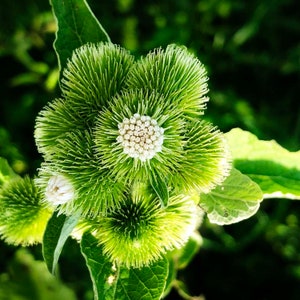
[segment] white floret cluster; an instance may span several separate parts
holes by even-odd
[[[162,151],[162,148],[164,136],[164,129],[158,125],[156,120],[148,116],[142,115],[136,113],[130,118],[125,118],[122,122],[118,124],[119,131],[119,135],[116,141],[122,144],[124,153],[133,158],[137,158],[143,161],[153,158],[156,153]]]

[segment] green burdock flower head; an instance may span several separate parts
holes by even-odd
[[[197,118],[185,120],[180,109],[175,105],[168,104],[164,96],[154,91],[130,90],[115,97],[112,101],[110,107],[102,110],[99,114],[94,132],[95,154],[101,166],[107,169],[112,176],[126,182],[139,178],[150,179],[160,174],[167,183],[179,191],[189,192],[195,189],[199,192],[209,192],[215,185],[220,184],[228,173],[229,167],[227,146],[222,133],[210,124]]]
[[[162,182],[176,194],[199,192],[208,192],[223,181],[230,169],[227,147],[222,134],[219,130],[201,118],[207,103],[207,78],[205,68],[197,58],[183,47],[171,45],[164,49],[157,49],[137,61],[124,49],[111,43],[87,44],[74,51],[64,71],[61,85],[62,95],[47,106],[38,116],[35,131],[35,138],[39,151],[44,155],[45,161],[41,168],[37,182],[45,192],[45,201],[57,207],[61,213],[71,214],[78,209],[84,216],[93,217],[110,212],[119,207],[123,194],[135,180],[150,182],[156,181]]]
[[[1,187],[0,194],[0,235],[8,244],[21,245],[26,246],[41,242],[43,237],[44,232],[47,223],[52,213],[52,212],[42,201],[42,193],[35,185],[33,180],[28,177],[20,178],[13,179],[7,182]]]
[[[133,192],[120,202],[120,207],[109,209],[107,215],[98,220],[94,220],[90,229],[103,247],[103,251],[112,261],[118,265],[122,265],[128,268],[132,267],[137,268],[146,266],[159,259],[166,251],[181,247],[188,239],[195,229],[198,219],[198,208],[193,198],[185,195],[180,195],[170,196],[169,206],[162,208],[158,199],[154,193],[144,192],[139,191],[138,193]]]

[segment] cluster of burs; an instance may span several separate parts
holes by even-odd
[[[201,211],[201,193],[208,193],[228,176],[230,165],[227,146],[222,133],[202,117],[208,100],[207,78],[205,69],[201,62],[184,47],[173,45],[151,51],[144,57],[137,59],[122,47],[109,43],[85,44],[74,51],[62,73],[60,84],[61,96],[48,104],[37,117],[35,131],[36,144],[44,160],[34,181],[34,193],[40,194],[33,206],[39,207],[33,215],[34,222],[46,223],[53,210],[68,216],[79,213],[81,218],[77,227],[78,232],[90,232],[97,240],[105,255],[113,262],[129,268],[146,266],[161,258],[167,251],[182,247],[197,228]],[[42,232],[34,237],[32,227],[26,234],[32,238],[28,243],[38,239]]]

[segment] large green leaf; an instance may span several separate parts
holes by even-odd
[[[79,212],[71,216],[59,215],[55,211],[52,216],[48,222],[44,235],[43,242],[43,256],[49,270],[54,275],[60,254],[67,239],[77,224],[80,217],[80,213]]]
[[[17,175],[9,165],[6,159],[0,157],[0,188],[2,184],[11,179],[20,176],[18,175]]]
[[[260,140],[254,135],[252,133],[236,128],[225,134],[231,150],[234,161],[234,166],[244,174],[246,174],[261,187],[265,198],[279,198],[300,199],[300,151],[296,152],[290,152],[281,146],[273,140],[269,141]]]
[[[218,186],[213,190],[207,194],[201,194],[199,204],[204,210],[206,212],[210,222],[220,225],[235,223],[248,218],[256,213],[263,198],[263,194],[258,185],[249,178],[248,176],[244,175],[237,170],[233,168],[230,174],[223,183],[222,185]]]
[[[155,263],[150,266],[137,269],[129,269],[122,267],[114,266],[107,257],[103,255],[101,246],[99,246],[97,241],[91,234],[84,234],[81,243],[81,250],[88,266],[93,284],[94,292],[96,300],[156,300],[161,299],[166,283],[166,281],[168,274],[168,262],[166,258],[164,258]]]
[[[54,16],[56,17],[57,27],[56,39],[54,43],[54,47],[58,57],[60,70],[61,72],[66,65],[67,59],[71,57],[72,51],[80,46],[89,42],[97,43],[101,41],[105,42],[110,40],[106,32],[96,18],[85,0],[50,0],[52,7]]]

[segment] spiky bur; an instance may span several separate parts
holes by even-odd
[[[228,174],[230,167],[229,158],[227,147],[222,135],[218,130],[207,122],[196,119],[185,119],[178,108],[167,104],[165,98],[159,94],[153,92],[135,91],[130,91],[116,97],[109,108],[100,113],[97,121],[97,125],[94,131],[95,139],[95,152],[103,168],[107,168],[111,176],[128,183],[136,178],[149,179],[157,173],[164,175],[167,180],[167,184],[171,185],[179,191],[183,190],[187,192],[195,189],[199,192],[207,192],[222,181]]]
[[[41,189],[45,191],[44,202],[51,206],[55,205],[57,210],[61,213],[69,215],[80,210],[83,217],[94,217],[106,212],[108,207],[118,205],[118,202],[124,191],[125,187],[123,183],[119,182],[113,177],[108,174],[108,170],[101,168],[99,161],[94,154],[92,137],[89,132],[75,131],[67,135],[65,139],[57,142],[57,149],[56,153],[52,155],[52,160],[49,162],[44,162],[39,170],[39,175],[36,179],[36,183]],[[69,192],[60,196],[60,183],[62,183],[62,190]],[[56,200],[50,195],[59,196]]]
[[[34,134],[35,139],[37,147],[39,152],[43,154],[45,158],[51,160],[51,155],[57,152],[57,141],[64,138],[68,133],[78,129],[85,130],[86,126],[79,111],[76,111],[72,106],[70,102],[62,98],[58,98],[60,99],[56,99],[47,105],[38,115],[36,119],[36,124]]]
[[[165,174],[170,172],[170,169],[174,171],[178,168],[178,164],[182,157],[183,137],[184,121],[180,117],[180,111],[175,107],[167,106],[164,97],[154,92],[135,91],[131,90],[123,93],[113,99],[111,106],[100,113],[94,130],[95,152],[98,159],[102,167],[108,170],[111,175],[121,181],[128,182],[132,181],[138,176],[147,180],[152,168]],[[155,125],[151,130],[143,128],[142,130],[136,127],[131,131],[129,125],[129,135],[135,138],[135,142],[122,135],[120,129],[127,120],[135,120],[136,116],[143,116],[150,119]],[[139,149],[132,149],[137,146],[143,151],[135,157],[128,152],[138,153]],[[136,138],[140,138],[140,142],[136,142]],[[158,133],[154,134],[154,127]],[[150,139],[155,136],[155,141]],[[124,143],[128,141],[129,145]]]
[[[33,180],[28,177],[24,178],[18,178],[7,182],[0,190],[0,235],[8,244],[21,245],[26,246],[41,242],[46,225],[53,211],[45,206],[42,202],[42,193],[35,185]]]
[[[138,268],[146,266],[159,259],[166,251],[181,247],[188,239],[194,230],[198,219],[198,210],[194,200],[190,197],[182,195],[172,196],[169,204],[166,208],[162,208],[159,201],[155,196],[146,194],[140,195],[135,194],[122,201],[119,208],[111,208],[107,215],[92,225],[90,229],[103,247],[104,253],[115,263],[130,268]]]
[[[66,68],[63,72],[62,89],[63,96],[71,103],[73,107],[78,108],[87,120],[91,119],[95,113],[102,109],[103,106],[108,106],[111,98],[122,90],[129,71],[133,64],[134,60],[133,56],[126,50],[117,45],[110,43],[99,43],[97,44],[86,44],[74,51],[72,57],[68,62]]]
[[[79,129],[83,131],[93,126],[94,118],[102,108],[108,105],[111,99],[124,88],[126,77],[133,63],[133,56],[126,50],[112,43],[99,43],[97,44],[86,44],[74,51],[72,56],[63,72],[62,87],[62,97],[52,102],[43,109],[39,114],[36,121],[35,134],[35,138],[38,149],[46,159],[51,159],[51,154],[57,151],[57,139],[64,139],[66,134],[75,130],[73,129]]]
[[[216,186],[221,184],[229,174],[231,169],[231,158],[228,146],[222,133],[214,126],[206,121],[194,119],[186,123],[185,143],[183,148],[184,156],[176,173],[169,177],[172,184],[182,190],[188,191],[190,192],[194,190],[200,193],[207,193]]]
[[[51,206],[56,206],[60,213],[71,214],[78,210],[82,211],[83,216],[96,216],[100,213],[105,213],[108,206],[115,205],[115,200],[123,193],[124,185],[118,182],[103,169],[98,159],[94,157],[93,143],[91,136],[91,129],[95,126],[94,119],[102,109],[108,105],[112,98],[124,88],[127,75],[133,63],[133,56],[129,54],[127,50],[111,43],[100,43],[96,44],[87,44],[75,50],[63,73],[62,86],[62,97],[53,101],[37,117],[35,132],[35,138],[38,149],[43,155],[45,160],[39,172],[39,178],[35,181],[46,193],[43,201]],[[66,196],[67,201],[62,197],[58,200],[49,196],[49,186],[57,177],[66,179],[70,184],[74,192],[71,196]],[[53,197],[55,193],[50,192]]]
[[[129,88],[138,89],[154,90],[165,96],[165,101],[170,104],[175,105],[182,110],[186,117],[195,117],[201,115],[206,107],[206,103],[209,99],[206,96],[208,89],[206,71],[202,63],[191,53],[184,47],[174,45],[170,45],[165,49],[156,49],[149,53],[146,57],[142,58],[134,65],[129,74],[127,83]]]

